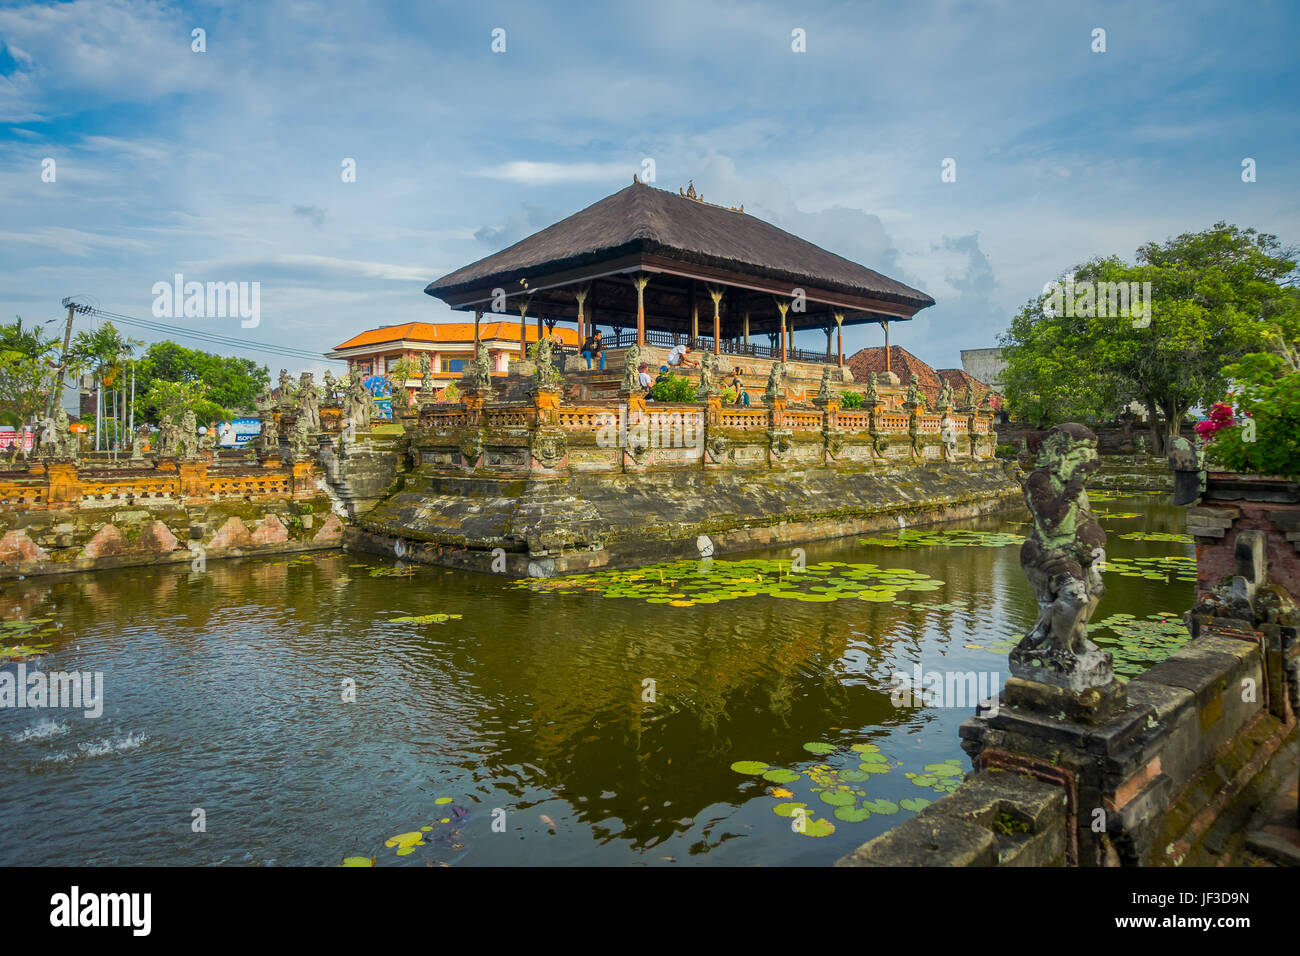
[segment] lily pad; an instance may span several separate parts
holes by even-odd
[[[805,819],[803,828],[799,831],[805,836],[819,838],[828,836],[835,832],[835,826],[828,820],[821,818],[812,818],[810,817]]]
[[[783,768],[774,768],[763,773],[762,776],[770,782],[780,784],[797,782],[801,777],[801,773]]]
[[[861,822],[867,820],[872,815],[872,811],[865,806],[842,806],[833,811],[836,818],[846,822]]]
[[[806,809],[807,804],[800,802],[785,802],[773,806],[773,812],[780,816],[789,818],[793,816],[796,810],[802,809]]]
[[[850,805],[856,802],[855,797],[851,792],[839,790],[823,791],[818,797],[824,802],[833,806],[845,806]]]
[[[769,769],[769,764],[759,761],[742,761],[732,763],[730,769],[735,772],[748,775],[757,775],[762,774]]]
[[[834,752],[836,749],[835,745],[823,742],[810,742],[803,744],[803,748],[811,753],[818,755],[822,755]]]

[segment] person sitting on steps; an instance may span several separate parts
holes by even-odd
[[[582,346],[582,355],[587,361],[587,368],[591,371],[593,358],[599,355],[599,371],[605,371],[605,353],[602,340],[602,334],[600,330],[596,330],[593,335],[587,337]]]
[[[699,362],[688,358],[693,349],[688,343],[676,346],[669,351],[666,360],[667,365],[685,368],[699,368]]]

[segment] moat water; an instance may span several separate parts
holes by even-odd
[[[954,684],[905,694],[896,675],[969,674],[995,692],[1006,676],[1006,649],[1033,621],[1036,603],[1017,561],[1025,513],[917,529],[939,533],[892,547],[856,538],[637,571],[537,584],[340,553],[69,575],[0,584],[0,646],[44,645],[23,663],[26,671],[103,673],[103,712],[95,719],[71,709],[0,708],[0,864],[338,865],[346,858],[374,858],[376,865],[612,864],[653,866],[827,864],[939,797],[969,769],[956,730],[975,707]],[[1183,510],[1151,496],[1093,501],[1109,537],[1105,595],[1094,633],[1132,675],[1179,644],[1177,617],[1192,604],[1191,545],[1180,537]]]

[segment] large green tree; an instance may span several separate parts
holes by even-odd
[[[22,319],[18,318],[12,323],[0,326],[0,423],[17,427],[28,423],[43,411],[46,392],[53,378],[53,371],[50,360],[58,345],[57,340],[45,336],[39,326],[24,326]]]
[[[247,359],[222,356],[181,346],[169,341],[162,341],[151,345],[136,366],[136,414],[146,420],[157,422],[164,411],[151,395],[176,394],[165,390],[154,392],[156,383],[200,383],[205,386],[202,397],[206,405],[204,413],[199,415],[201,421],[211,420],[217,410],[227,412],[222,417],[252,410],[257,393],[270,382],[270,370]]]
[[[1116,416],[1131,400],[1146,406],[1155,452],[1163,451],[1165,437],[1178,433],[1184,416],[1194,407],[1214,402],[1227,388],[1224,366],[1248,353],[1269,347],[1270,338],[1293,336],[1300,325],[1292,282],[1297,261],[1293,250],[1283,249],[1275,236],[1221,222],[1204,231],[1141,246],[1132,265],[1113,257],[1094,259],[1069,271],[1062,279],[1076,283],[1150,283],[1149,313],[1118,314],[1077,302],[1071,311],[1044,295],[1025,304],[1001,339],[1008,367],[1003,379],[1010,408],[1040,426],[1068,418],[1106,418]]]

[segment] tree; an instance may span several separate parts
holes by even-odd
[[[19,427],[29,422],[43,410],[50,376],[50,371],[44,362],[30,357],[16,350],[0,350],[0,423]]]
[[[14,323],[0,326],[0,423],[18,427],[28,423],[43,411],[47,391],[52,383],[52,370],[49,363],[49,357],[57,347],[57,340],[45,338],[39,326],[24,328],[22,320],[19,316]]]
[[[1101,307],[1102,294],[1070,310],[1047,309],[1047,294],[1025,305],[1001,339],[1009,367],[1004,377],[1009,405],[1037,425],[1067,418],[1109,417],[1134,400],[1147,407],[1154,452],[1162,453],[1165,437],[1179,433],[1184,416],[1196,405],[1207,406],[1227,389],[1223,366],[1266,345],[1271,335],[1293,335],[1300,326],[1294,291],[1284,286],[1296,269],[1295,252],[1282,248],[1274,236],[1220,222],[1200,233],[1187,233],[1159,244],[1149,243],[1137,250],[1137,264],[1130,265],[1115,257],[1097,258],[1071,269],[1065,279],[1076,284],[1117,283],[1149,283],[1149,314],[1117,314]]]
[[[201,383],[206,386],[204,400],[227,411],[222,417],[229,417],[230,413],[252,410],[257,394],[271,382],[269,370],[248,359],[221,356],[184,347],[169,341],[152,343],[137,365],[136,414],[145,420],[158,421],[163,413],[149,397],[158,382],[185,383]],[[214,420],[212,415],[200,415],[200,421]]]
[[[220,421],[230,417],[231,412],[210,400],[208,387],[203,382],[189,381],[174,382],[156,379],[142,401],[145,406],[156,411],[158,421],[169,414],[174,422],[179,422],[185,411],[194,411],[198,423]]]
[[[93,376],[96,387],[110,389],[112,408],[104,407],[101,412],[110,447],[114,439],[121,440],[126,430],[127,406],[126,397],[122,392],[132,354],[143,342],[123,337],[110,321],[93,330],[79,331],[72,341],[69,351],[68,366],[79,374],[88,372]],[[100,416],[96,418],[96,449],[100,446]],[[105,395],[105,407],[110,403]]]

